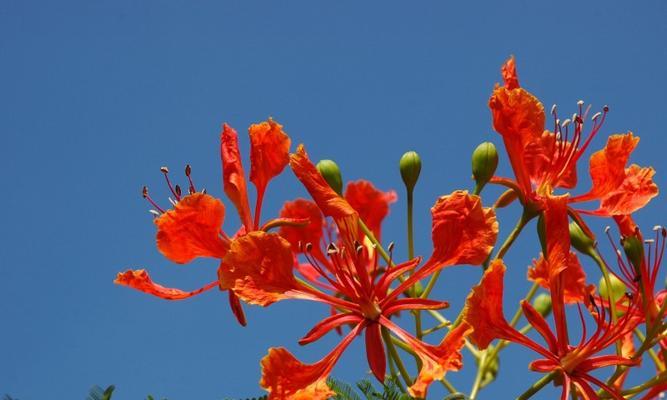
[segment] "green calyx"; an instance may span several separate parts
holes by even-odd
[[[609,279],[611,287],[611,291],[610,291],[603,276],[599,282],[599,291],[602,298],[608,300],[611,293],[611,300],[615,303],[624,296],[627,290],[626,286],[619,278],[612,274],[609,274]]]
[[[545,293],[542,293],[537,296],[533,302],[533,306],[538,313],[545,317],[550,314],[552,309],[552,305],[551,296]]]
[[[471,163],[473,177],[476,182],[478,187],[483,187],[493,176],[496,170],[498,163],[498,153],[494,144],[490,142],[483,142],[473,151]]]
[[[595,240],[587,235],[581,227],[574,221],[569,224],[569,233],[572,246],[578,251],[586,255],[590,255],[594,254],[595,244]]]
[[[334,191],[340,195],[342,195],[342,191],[343,185],[342,175],[340,169],[336,163],[332,160],[322,160],[317,163],[316,167],[318,171],[324,178],[329,185]]]
[[[635,269],[635,271],[639,274],[641,270],[641,265],[643,261],[644,257],[644,250],[643,245],[640,239],[636,236],[627,236],[622,241],[622,245],[625,253],[628,259]]]

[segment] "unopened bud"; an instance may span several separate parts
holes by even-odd
[[[498,154],[495,145],[490,142],[483,142],[472,152],[472,174],[480,190],[493,176],[496,170],[498,163]]]
[[[343,182],[342,177],[340,170],[338,166],[334,161],[330,160],[320,160],[316,166],[318,171],[324,178],[329,185],[334,191],[340,195],[342,195]]]
[[[538,312],[544,317],[548,316],[552,310],[552,306],[551,295],[544,293],[542,293],[537,296],[533,302],[533,306],[537,312]]]
[[[624,296],[627,290],[626,286],[619,278],[612,274],[609,274],[609,279],[611,287],[611,291],[612,301],[615,303]],[[599,282],[599,293],[603,299],[608,300],[610,295],[606,280],[602,277]]]
[[[595,246],[595,241],[586,234],[583,230],[577,223],[573,221],[569,225],[569,233],[572,246],[577,250],[583,254],[589,255],[593,254]]]
[[[644,255],[643,251],[644,251],[642,243],[640,239],[636,236],[628,236],[622,240],[622,245],[625,253],[628,259],[635,269],[635,271],[639,274],[641,270],[641,265],[643,261]]]
[[[421,160],[418,154],[414,151],[407,151],[401,158],[399,162],[399,167],[402,179],[408,191],[412,191],[418,180],[420,174],[421,168]]]
[[[516,190],[512,189],[509,189],[499,196],[494,205],[494,208],[503,208],[510,205],[510,204],[518,198],[518,194]]]

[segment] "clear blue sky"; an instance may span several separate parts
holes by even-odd
[[[307,361],[317,360],[339,340],[333,335],[303,349],[295,342],[327,311],[317,304],[286,302],[264,309],[246,307],[250,323],[244,330],[234,323],[222,294],[214,292],[174,304],[111,284],[117,271],[132,267],[147,267],[161,283],[192,289],[214,277],[216,261],[205,260],[186,266],[171,264],[154,249],[154,228],[139,189],[147,183],[161,200],[167,195],[158,167],[168,165],[179,175],[184,164],[191,163],[197,183],[221,197],[218,137],[220,124],[226,120],[241,132],[243,152],[247,152],[246,126],[271,116],[283,124],[295,143],[305,142],[312,157],[337,159],[347,179],[368,178],[384,189],[396,188],[403,197],[396,162],[404,150],[418,150],[425,165],[416,195],[417,253],[430,251],[428,209],[438,195],[469,187],[469,152],[482,140],[501,141],[491,128],[487,100],[505,57],[516,54],[521,82],[549,106],[556,102],[566,115],[579,99],[612,109],[607,124],[591,148],[601,148],[607,134],[632,130],[643,139],[632,161],[658,168],[657,183],[666,188],[667,3],[657,0],[631,3],[618,1],[513,2],[375,1],[20,1],[0,0],[0,175],[2,183],[0,249],[0,391],[22,399],[81,399],[92,384],[117,384],[117,399],[138,399],[149,392],[172,400],[211,399],[259,395],[259,361],[269,346],[285,346]],[[525,370],[534,354],[521,349],[507,351],[499,381],[480,398],[510,398],[537,378]],[[506,310],[510,313],[526,289],[525,268],[538,251],[531,226],[508,257]],[[479,268],[461,267],[444,272],[436,295],[451,302],[450,318],[458,312],[468,288],[479,278]],[[265,216],[275,215],[282,201],[306,194],[289,171],[269,186]],[[348,380],[361,378],[368,369],[360,340],[348,350],[333,375]],[[399,254],[405,250],[404,203],[398,201],[383,236],[398,243]],[[667,223],[665,200],[661,194],[638,218],[643,227]],[[470,361],[466,371],[449,377],[467,392],[474,372]],[[503,237],[514,223],[516,208],[500,214]],[[238,224],[231,211],[225,229],[233,232]],[[509,174],[507,158],[501,155],[501,173]],[[601,235],[603,224],[592,223]]]

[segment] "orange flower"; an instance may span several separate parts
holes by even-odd
[[[271,297],[270,301],[288,297],[307,299],[324,303],[336,308],[337,313],[322,320],[300,340],[299,344],[307,344],[317,340],[332,330],[348,325],[353,328],[330,353],[314,364],[302,364],[285,349],[271,349],[262,362],[263,372],[261,383],[269,392],[270,399],[326,398],[331,394],[326,385],[326,378],[345,349],[355,337],[364,333],[369,367],[379,381],[385,378],[386,358],[380,332],[384,327],[412,347],[422,361],[423,366],[417,379],[409,390],[414,397],[425,397],[428,385],[434,380],[440,379],[449,370],[461,368],[460,350],[472,329],[465,323],[450,332],[438,346],[427,345],[418,340],[390,320],[392,315],[403,310],[441,309],[448,306],[446,302],[416,298],[397,298],[406,289],[402,284],[392,290],[391,285],[399,276],[416,268],[420,262],[419,258],[402,264],[380,267],[373,247],[362,245],[363,239],[359,231],[359,214],[347,200],[334,192],[310,161],[303,147],[299,146],[297,153],[291,156],[291,164],[295,173],[310,193],[324,216],[332,217],[335,221],[339,240],[328,245],[324,251],[318,248],[322,244],[322,219],[304,199],[285,207],[297,216],[316,215],[302,232],[285,228],[285,236],[291,241],[299,241],[312,269],[325,284],[322,291],[300,283],[292,277],[277,273],[275,282],[262,281],[265,287],[280,288],[279,295]],[[464,238],[474,239],[472,244],[460,240],[453,244],[437,242],[433,257],[412,275],[419,279],[452,262],[481,262],[486,258],[497,233],[497,225],[492,210],[482,209],[480,199],[463,192],[457,192],[439,199],[434,209],[434,237],[438,239],[453,239],[454,232],[463,233]],[[266,303],[266,293],[253,294],[258,282],[269,275],[260,276],[255,270],[245,269],[230,287],[244,300],[250,302]],[[279,269],[288,263],[288,249],[285,245],[280,251],[284,253]],[[303,279],[313,281],[309,275],[302,273]],[[375,260],[370,269],[367,260]],[[476,245],[480,250],[475,251],[469,249]],[[244,291],[249,285],[254,290]]]
[[[590,296],[589,311],[596,324],[594,333],[588,337],[581,306],[577,304],[583,331],[581,340],[575,345],[570,343],[565,312],[565,276],[572,261],[569,251],[570,246],[567,217],[567,197],[547,197],[545,216],[547,247],[540,277],[551,292],[555,334],[545,319],[526,300],[520,304],[527,320],[546,342],[546,346],[540,345],[511,326],[505,319],[502,307],[504,267],[502,260],[494,260],[486,271],[479,285],[475,287],[466,302],[464,318],[474,329],[470,340],[483,350],[495,339],[503,339],[526,346],[544,357],[531,363],[530,368],[535,371],[546,373],[556,371],[560,373],[557,381],[563,388],[561,399],[568,399],[572,384],[587,398],[597,398],[591,385],[595,385],[606,391],[615,399],[623,399],[618,391],[593,376],[591,372],[602,367],[622,365],[635,365],[639,361],[623,356],[599,354],[635,329],[636,323],[629,312],[614,322],[610,314]]]
[[[282,224],[304,223],[304,220],[284,219],[268,221],[264,226],[260,226],[261,207],[265,189],[271,179],[280,173],[288,163],[290,139],[282,130],[282,126],[270,119],[268,121],[253,125],[249,129],[251,148],[251,169],[250,178],[257,190],[254,220],[250,212],[247,185],[239,151],[237,133],[225,123],[221,135],[221,157],[223,169],[223,184],[225,192],[238,211],[243,226],[234,239],[230,238],[222,229],[225,213],[223,202],[203,192],[197,192],[191,177],[191,168],[187,165],[185,173],[188,180],[188,194],[184,195],[179,185],[172,185],[167,167],[161,168],[173,198],[169,201],[174,205],[172,209],[165,211],[149,196],[146,187],[142,193],[155,209],[150,211],[158,217],[154,220],[157,227],[157,245],[160,252],[171,261],[181,264],[187,263],[198,257],[216,258],[222,261],[218,269],[218,275],[233,274],[234,266],[229,262],[263,262],[255,256],[257,252],[252,246],[262,234],[245,234],[269,229]],[[187,298],[211,289],[217,285],[222,290],[228,289],[217,279],[200,289],[190,292],[164,287],[153,282],[145,270],[130,270],[119,274],[115,282],[164,299],[175,300]],[[241,324],[246,325],[245,315],[235,292],[229,291],[230,307]]]
[[[551,111],[554,121],[553,132],[545,130],[545,114],[543,105],[538,99],[519,85],[514,58],[510,58],[501,69],[505,86],[496,86],[489,101],[489,106],[492,112],[494,128],[502,136],[516,180],[494,177],[491,182],[505,185],[516,190],[522,202],[539,210],[543,210],[545,197],[553,194],[555,188],[575,188],[577,182],[576,167],[577,163],[603,125],[608,109],[605,105],[603,111],[591,116],[592,126],[589,133],[585,135],[586,121],[589,117],[590,106],[585,109],[582,100],[578,104],[578,110],[571,119],[560,120],[554,106]],[[570,198],[569,203],[598,200],[601,205],[595,210],[576,210],[584,213],[606,216],[612,216],[629,214],[641,208],[657,195],[658,189],[652,179],[655,170],[632,165],[626,168],[627,162],[639,139],[630,132],[624,135],[613,135],[609,137],[606,147],[592,155],[589,169],[594,186],[588,193]]]

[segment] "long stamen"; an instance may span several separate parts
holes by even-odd
[[[193,181],[191,177],[191,172],[192,170],[190,165],[188,163],[185,168],[185,174],[188,179],[189,185],[189,193],[192,194],[196,192],[196,189],[194,185]]]
[[[160,168],[160,169],[164,176],[167,184],[171,192],[174,196],[176,199],[176,201],[180,201],[180,196],[173,186],[170,180],[168,175],[169,171],[168,167],[164,166]]]
[[[147,186],[143,186],[142,191],[142,197],[146,199],[149,203],[161,213],[165,213],[165,210],[163,209],[154,201],[152,199],[149,195]]]

